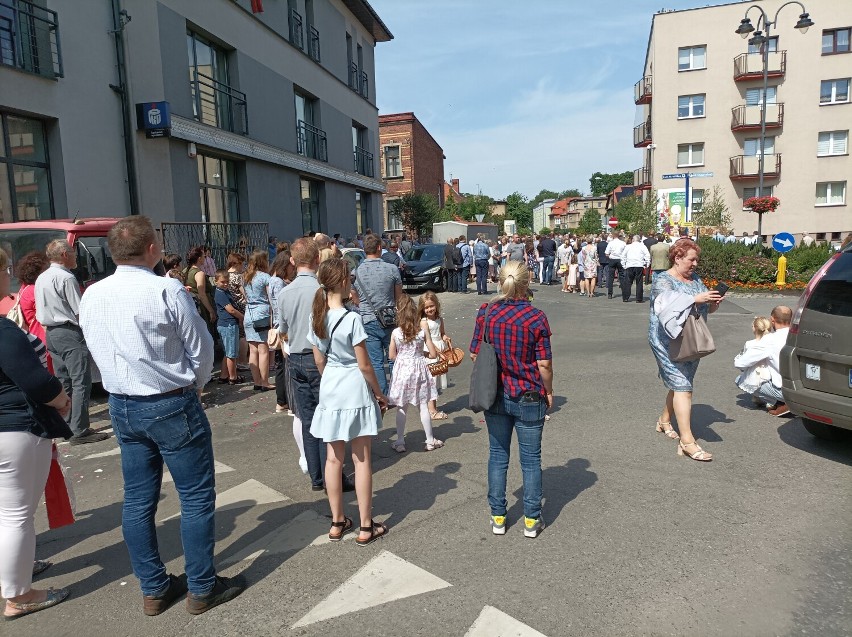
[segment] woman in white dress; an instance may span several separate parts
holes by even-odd
[[[427,364],[438,362],[441,353],[450,347],[451,340],[444,330],[444,323],[442,318],[440,301],[435,293],[431,291],[426,291],[420,296],[418,304],[418,314],[421,320],[421,327],[429,333],[432,342],[439,356],[431,359],[428,355],[428,349],[424,347],[424,356],[427,356]],[[431,420],[444,420],[448,418],[447,414],[437,409],[437,398],[428,402]],[[438,395],[447,388],[447,374],[442,374],[436,377],[431,377]]]
[[[353,528],[353,521],[343,514],[342,475],[346,441],[351,443],[360,520],[360,533],[355,543],[365,546],[389,532],[384,524],[374,522],[371,515],[372,501],[371,437],[376,435],[381,424],[382,407],[386,407],[388,400],[382,393],[366,349],[366,334],[360,315],[347,309],[343,304],[349,297],[351,287],[348,262],[342,259],[333,258],[321,263],[316,275],[320,286],[315,296],[308,339],[312,343],[315,362],[322,376],[319,393],[319,401],[311,423],[310,434],[327,442],[327,458],[325,472],[325,483],[332,515],[332,527],[329,533],[330,541],[338,541]]]

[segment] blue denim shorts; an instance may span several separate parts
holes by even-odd
[[[235,359],[238,357],[239,347],[239,327],[236,323],[232,325],[218,325],[217,329],[222,340],[225,357]]]

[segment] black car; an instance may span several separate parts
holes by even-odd
[[[402,272],[402,282],[404,291],[417,290],[425,290],[429,289],[441,292],[447,290],[447,274],[444,268],[444,244],[431,244],[429,245],[420,245],[412,247],[404,256],[406,267]]]

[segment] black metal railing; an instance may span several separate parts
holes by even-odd
[[[348,82],[348,86],[363,97],[369,98],[369,81],[367,73],[361,70],[356,62],[352,62],[349,67]]]
[[[374,177],[374,157],[372,153],[360,147],[356,146],[354,150],[354,164],[356,173],[370,177]]]
[[[64,72],[61,51],[57,12],[25,0],[0,0],[0,64],[12,67],[49,78],[64,77]]]
[[[193,69],[190,83],[194,115],[195,119],[203,123],[236,133],[244,135],[248,134],[246,94]]]
[[[644,167],[634,170],[633,183],[634,188],[641,190],[650,188],[651,183],[650,174],[650,169],[647,167]]]
[[[291,44],[292,44],[304,52],[304,43],[303,20],[301,15],[294,9],[290,11],[289,22],[289,37]]]
[[[633,139],[634,147],[643,147],[648,145],[652,142],[651,131],[651,121],[650,119],[633,128]]]
[[[328,161],[327,150],[327,137],[325,131],[299,119],[297,126],[298,148],[298,153],[304,156],[314,159],[326,162]]]
[[[308,52],[310,57],[317,62],[321,62],[320,36],[318,31],[315,27],[311,26],[309,28],[309,43]]]
[[[349,66],[348,81],[348,86],[353,90],[358,91],[358,84],[359,70],[356,62],[351,62]]]
[[[367,72],[361,71],[359,78],[359,86],[358,91],[361,96],[365,98],[369,98],[369,82]]]
[[[759,130],[761,127],[761,111],[764,107],[761,103],[754,105],[740,105],[732,108],[732,118],[731,127],[733,131],[742,130]],[[766,128],[777,128],[783,126],[784,110],[784,103],[771,103],[765,105],[765,124]]]
[[[760,159],[759,155],[739,155],[730,158],[730,178],[739,180],[754,179],[759,179],[760,171]],[[781,154],[767,154],[764,155],[763,175],[765,179],[774,179],[780,177],[781,165]]]
[[[650,102],[652,97],[652,76],[646,76],[634,85],[634,100],[636,104],[645,104]]]
[[[268,222],[162,222],[160,228],[160,235],[165,251],[185,256],[191,247],[206,246],[211,249],[211,256],[218,268],[226,267],[228,253],[237,252],[247,257],[255,250],[268,248]]]
[[[762,77],[763,71],[763,54],[758,52],[756,53],[744,53],[739,55],[734,58],[734,80],[744,80]],[[786,50],[781,51],[770,51],[767,55],[767,75],[771,77],[776,77],[783,76],[786,71]]]

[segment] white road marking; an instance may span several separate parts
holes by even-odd
[[[501,611],[491,606],[485,606],[477,619],[464,637],[544,637],[546,636]]]
[[[314,623],[412,596],[446,588],[452,585],[428,572],[386,551],[382,551],[295,624],[292,628],[303,627]]]
[[[214,460],[214,473],[217,474],[232,472],[235,470],[233,468],[220,462]],[[168,483],[173,482],[173,479],[170,473],[166,470],[164,473],[162,483]]]
[[[108,451],[93,454],[83,457],[82,460],[86,460],[106,457],[111,456],[120,455],[120,447],[116,447]]]
[[[217,495],[215,508],[217,512],[248,505],[255,506],[274,503],[289,500],[290,498],[253,479],[251,479],[239,485]],[[163,522],[179,517],[180,512],[161,520]]]

